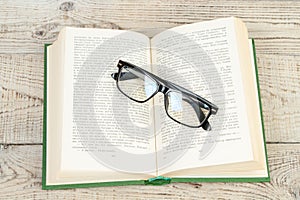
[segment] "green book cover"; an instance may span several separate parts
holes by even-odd
[[[46,183],[46,175],[47,167],[46,163],[47,153],[47,118],[47,47],[50,44],[46,44],[44,50],[44,102],[43,125],[43,151],[42,174],[42,189],[55,189],[78,188],[94,187],[103,186],[111,186],[134,185],[162,185],[171,183],[182,182],[266,182],[270,181],[270,178],[268,164],[266,147],[262,109],[259,84],[257,67],[254,40],[252,39],[253,54],[255,66],[256,78],[257,84],[258,98],[260,110],[262,129],[266,162],[268,173],[268,177],[246,177],[232,178],[228,177],[224,178],[179,178],[166,177],[160,176],[146,180],[139,180],[108,182],[100,182],[72,184],[48,185]]]

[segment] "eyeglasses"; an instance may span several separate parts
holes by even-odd
[[[166,112],[169,117],[178,123],[193,128],[197,128],[201,127],[205,130],[210,131],[211,127],[208,120],[211,114],[216,114],[218,110],[218,107],[202,97],[188,90],[169,81],[163,79],[141,68],[127,62],[119,60],[117,67],[119,72],[111,74],[112,78],[116,81],[116,85],[120,92],[130,99],[137,102],[142,103],[146,102],[159,92],[164,93],[164,103]]]

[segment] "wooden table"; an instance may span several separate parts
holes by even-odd
[[[192,199],[300,199],[300,1],[230,1],[173,0],[163,1],[157,0],[151,1],[107,0],[101,2],[83,0],[74,2],[52,1],[29,1],[0,1],[0,134],[0,199],[41,199],[45,198],[56,199],[120,199],[124,198],[143,199],[183,199],[187,198]],[[250,37],[255,38],[256,44],[260,84],[271,177],[271,183],[180,183],[161,186],[133,186],[111,187],[46,191],[41,190],[43,95],[43,44],[53,42],[56,38],[58,33],[63,26],[115,28],[113,29],[131,29],[142,32],[150,36],[162,30],[183,24],[230,16],[241,17],[246,23],[249,30]]]

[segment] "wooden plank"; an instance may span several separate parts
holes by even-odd
[[[41,54],[37,55],[29,54],[18,54],[10,55],[6,54],[4,55],[0,55],[0,130],[0,143],[40,143],[42,140],[42,127],[43,105],[43,80],[44,75],[43,58]]]
[[[280,53],[297,55],[300,51],[300,31],[299,27],[300,15],[300,2],[296,1],[285,1],[284,5],[281,1],[221,1],[208,1],[201,0],[185,1],[181,0],[173,1],[161,1],[157,0],[149,2],[147,1],[123,1],[119,0],[109,1],[86,1],[82,0],[74,2],[52,1],[41,1],[29,3],[25,1],[8,3],[4,2],[0,2],[1,11],[0,14],[0,38],[1,42],[0,53],[42,53],[44,43],[50,43],[54,41],[58,33],[63,26],[89,27],[124,29],[130,29],[141,32],[151,36],[160,31],[182,24],[190,23],[224,17],[234,16],[242,18],[246,23],[249,28],[250,36],[259,39],[264,39],[267,48],[262,48],[258,45],[258,50],[267,53]]]
[[[105,187],[51,191],[41,191],[41,164],[42,145],[6,146],[0,147],[0,172],[1,176],[0,183],[0,199],[11,199],[15,198],[32,199],[41,199],[45,198],[56,199],[89,199],[94,198],[121,199],[125,198],[138,199],[143,198],[148,199],[153,198],[176,199],[183,199],[187,198],[198,199],[204,198],[211,199],[215,199],[219,198],[226,199],[300,199],[300,145],[287,145],[271,144],[267,146],[269,158],[271,177],[271,183],[179,183],[162,186],[133,186]]]
[[[0,128],[0,143],[42,143],[42,138],[43,88],[43,54],[0,54]],[[259,75],[264,119],[265,124],[266,136],[268,142],[300,142],[299,128],[300,118],[300,114],[298,109],[294,109],[300,107],[300,91],[299,93],[300,84],[299,80],[300,74],[300,57],[288,56],[274,56],[258,52],[257,54]],[[260,40],[256,41],[259,45]]]
[[[300,137],[299,133],[300,129],[299,125],[300,123],[300,112],[298,108],[300,108],[300,83],[299,79],[300,75],[300,58],[295,56],[267,55],[258,52],[257,55],[259,79],[260,83],[261,98],[262,104],[266,138],[267,142],[300,142]]]

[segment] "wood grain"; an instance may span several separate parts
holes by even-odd
[[[0,104],[0,143],[7,143],[11,144],[22,143],[41,143],[42,139],[43,94],[43,80],[44,75],[43,62],[43,56],[40,54],[36,55],[30,54],[5,54],[0,56],[0,95],[1,99]]]
[[[42,145],[30,145],[1,147],[0,152],[0,173],[1,177],[0,182],[0,199],[14,199],[12,198],[39,199],[47,198],[54,199],[89,199],[97,197],[99,199],[105,198],[110,199],[129,198],[133,199],[140,198],[148,199],[152,198],[177,199],[189,198],[194,199],[204,198],[211,199],[215,199],[219,198],[226,199],[296,199],[300,197],[300,145],[278,145],[272,144],[267,146],[269,155],[270,171],[272,179],[270,183],[178,183],[162,186],[131,186],[109,187],[103,187],[84,189],[76,189],[52,191],[41,191],[41,157]]]
[[[100,1],[90,0],[67,1],[45,0],[37,1],[30,0],[26,1],[0,1],[0,126],[0,199],[128,199],[148,199],[152,198],[167,199],[300,199],[300,63],[300,1],[289,1],[271,0],[257,1],[253,0],[245,1],[232,0],[226,1],[208,0],[155,0],[151,1],[141,0],[137,1],[123,0],[104,0]],[[249,30],[249,36],[255,39],[256,45],[261,94],[266,135],[268,146],[269,160],[271,172],[271,183],[179,183],[159,187],[143,186],[110,187],[66,190],[60,191],[41,191],[41,157],[43,97],[43,45],[54,41],[62,27],[67,26],[121,29],[129,29],[141,32],[151,37],[165,29],[184,24],[224,17],[233,16],[242,18]]]
[[[273,53],[279,51],[285,54],[300,52],[300,18],[299,14],[300,2],[296,1],[285,1],[284,5],[281,1],[247,1],[242,3],[239,1],[213,1],[195,0],[186,2],[182,0],[172,1],[161,1],[157,0],[149,2],[147,1],[123,1],[119,0],[109,1],[58,1],[48,1],[44,0],[39,2],[29,3],[16,1],[9,4],[4,2],[0,2],[1,11],[0,16],[0,38],[1,42],[0,53],[42,53],[44,43],[50,43],[54,41],[60,29],[64,26],[91,27],[123,29],[130,29],[142,32],[150,36],[162,30],[170,28],[178,25],[223,17],[235,16],[243,19],[249,28],[250,36],[259,39],[264,39],[265,46],[258,45],[258,51]]]
[[[262,104],[266,138],[267,142],[300,142],[300,137],[299,133],[300,129],[300,90],[300,57],[276,55],[266,55],[257,53],[258,69]]]

